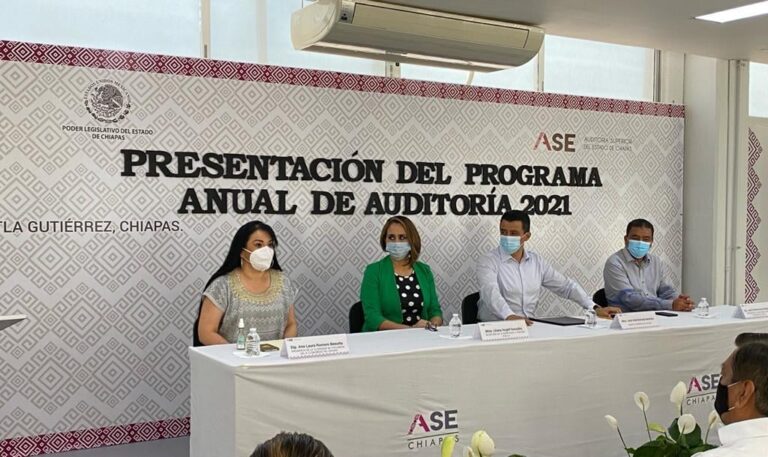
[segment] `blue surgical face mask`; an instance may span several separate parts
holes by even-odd
[[[411,249],[409,242],[389,242],[389,240],[386,244],[386,252],[388,252],[393,260],[402,260],[408,257]]]
[[[500,235],[500,245],[504,252],[505,252],[509,255],[511,255],[519,250],[521,246],[521,236],[508,236]]]
[[[628,240],[627,249],[632,256],[637,259],[641,259],[647,255],[651,247],[651,243],[638,240]]]

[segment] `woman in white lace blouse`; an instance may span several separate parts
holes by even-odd
[[[262,340],[280,339],[297,336],[297,323],[294,310],[295,292],[290,280],[283,272],[277,260],[276,251],[278,244],[276,235],[270,226],[257,220],[245,224],[236,232],[223,265],[209,280],[204,290],[198,320],[195,325],[195,345],[206,345],[234,343],[237,337],[237,327],[239,319],[243,318],[246,331],[250,328],[256,328]]]

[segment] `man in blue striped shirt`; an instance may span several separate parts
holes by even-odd
[[[653,241],[654,227],[650,222],[644,219],[635,219],[628,224],[624,240],[626,246],[609,257],[604,268],[604,284],[606,297],[608,304],[620,307],[624,312],[658,310],[691,311],[695,305],[688,295],[678,294],[668,279],[668,273],[660,258],[649,253]]]

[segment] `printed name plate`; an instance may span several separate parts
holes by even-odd
[[[482,322],[477,324],[477,334],[482,341],[496,341],[522,339],[529,338],[528,327],[525,320],[512,320],[508,321],[488,322]]]
[[[337,334],[333,335],[327,335],[307,337],[285,338],[281,352],[281,356],[291,359],[310,358],[322,357],[349,354],[349,346],[346,334]]]
[[[734,314],[735,318],[747,319],[764,318],[768,318],[768,303],[753,303],[751,304],[743,304],[738,306]]]
[[[647,312],[637,312],[616,314],[611,324],[610,328],[623,330],[649,328],[658,327],[657,317],[654,311]]]

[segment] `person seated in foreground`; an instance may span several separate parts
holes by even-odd
[[[320,441],[309,435],[301,433],[293,433],[281,432],[272,438],[257,446],[250,457],[333,457],[333,455],[327,447]]]
[[[736,348],[722,365],[720,382],[718,386],[715,401],[715,408],[725,426],[717,431],[722,444],[720,448],[698,453],[693,457],[755,457],[768,455],[768,344],[760,342],[751,342]]]
[[[418,260],[421,252],[421,238],[413,222],[405,216],[396,216],[388,219],[385,223],[380,234],[379,241],[382,250],[389,254],[380,260],[368,265],[365,269],[361,286],[360,297],[364,313],[364,322],[363,331],[391,330],[415,327],[424,328],[430,325],[439,326],[443,323],[442,312],[438,299],[433,275],[429,265]]]
[[[654,226],[646,219],[635,219],[628,223],[624,240],[625,246],[607,259],[604,269],[604,284],[607,303],[618,307],[625,312],[658,310],[691,311],[695,306],[689,295],[679,294],[669,281],[666,268],[659,257],[649,253],[654,239]]]
[[[738,335],[735,340],[735,346],[740,347],[746,344],[756,342],[760,342],[768,344],[768,333],[745,332]]]
[[[478,320],[486,321],[525,319],[528,325],[533,324],[529,317],[534,316],[543,287],[559,296],[573,301],[586,309],[594,309],[597,315],[604,318],[610,318],[621,310],[614,307],[598,307],[579,284],[558,272],[543,258],[531,250],[526,250],[525,245],[531,238],[530,218],[524,211],[512,210],[502,215],[499,225],[500,237],[499,246],[485,255],[477,263],[477,277],[479,285]]]

